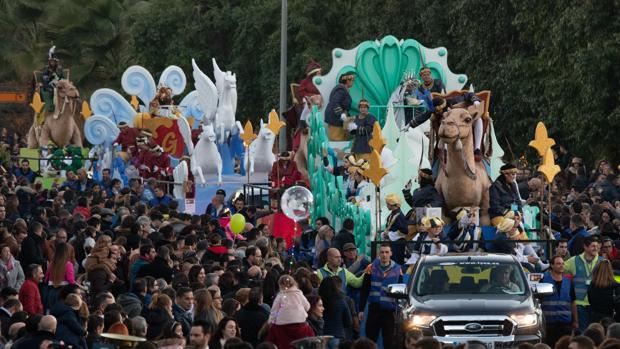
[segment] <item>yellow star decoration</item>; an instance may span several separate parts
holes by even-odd
[[[369,158],[369,168],[363,171],[362,175],[370,179],[375,186],[379,187],[381,179],[389,172],[384,168],[382,167],[381,158],[379,154],[376,150],[373,150]]]
[[[39,93],[37,92],[35,92],[33,96],[32,102],[30,104],[31,108],[34,110],[35,114],[39,114],[45,105],[44,101],[43,103],[42,101]]]
[[[554,159],[552,148],[548,147],[546,152],[543,158],[543,164],[539,166],[538,170],[543,173],[548,183],[552,182],[554,178],[561,170],[559,166],[555,164]]]
[[[285,122],[281,121],[275,109],[272,109],[270,113],[269,114],[269,120],[267,125],[265,126],[268,128],[277,136],[278,135],[280,130],[285,124]]]
[[[253,141],[253,140],[257,138],[257,134],[254,134],[253,127],[250,121],[247,121],[244,127],[244,132],[240,136],[244,143],[244,146],[248,147]]]
[[[547,149],[554,145],[555,143],[554,139],[548,137],[548,133],[544,123],[538,122],[535,132],[535,136],[534,140],[530,141],[529,145],[537,150],[540,157],[545,156]]]
[[[131,101],[130,103],[134,109],[135,110],[137,111],[139,108],[139,102],[137,98],[137,96],[133,95],[131,97]]]
[[[92,114],[92,112],[87,101],[84,101],[83,100],[81,113],[80,113],[85,120],[89,118]]]
[[[381,128],[379,122],[375,122],[374,126],[373,127],[373,134],[372,138],[369,143],[370,146],[379,154],[381,154],[381,152],[383,148],[386,144],[385,140],[382,136]],[[379,157],[380,160],[380,155]]]

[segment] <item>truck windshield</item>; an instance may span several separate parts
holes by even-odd
[[[464,261],[460,262],[446,262],[423,265],[419,271],[412,287],[415,295],[420,296],[447,294],[502,294],[521,295],[525,294],[526,282],[519,264],[484,261]]]

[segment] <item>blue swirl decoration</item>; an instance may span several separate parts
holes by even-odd
[[[106,116],[116,125],[122,121],[125,121],[128,125],[133,126],[133,119],[136,113],[136,112],[128,101],[123,98],[124,97],[112,89],[105,88],[99,89],[94,92],[90,99],[90,104],[93,114],[98,115]]]
[[[184,117],[194,117],[195,121],[195,125],[189,125],[193,128],[197,127],[198,123],[204,117],[204,112],[198,100],[198,91],[194,90],[187,95],[182,100],[179,105],[181,107],[182,113]]]
[[[171,65],[166,68],[162,73],[159,80],[159,85],[168,87],[172,89],[173,95],[178,95],[182,94],[185,89],[187,81],[186,76],[181,68],[175,65]]]
[[[144,105],[148,105],[154,98],[156,93],[156,87],[155,82],[150,72],[141,66],[134,65],[126,69],[122,76],[121,83],[123,90],[130,95],[135,95],[142,101]]]
[[[118,128],[107,116],[99,115],[93,115],[86,120],[84,126],[84,133],[87,140],[94,145],[99,145],[103,144],[107,146],[111,145],[117,138],[120,132]]]

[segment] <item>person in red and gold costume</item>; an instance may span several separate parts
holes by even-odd
[[[292,156],[291,152],[285,151],[280,154],[278,161],[274,162],[272,169],[269,175],[269,180],[272,184],[272,188],[286,188],[294,185],[303,178],[300,173],[297,169],[296,165],[294,161],[292,161]]]
[[[120,132],[114,143],[121,145],[122,151],[127,151],[131,147],[136,145],[137,138],[141,132],[137,128],[131,127],[125,122],[121,121],[118,125]]]
[[[315,95],[321,94],[311,80],[316,76],[321,76],[321,67],[319,63],[315,61],[311,61],[306,67],[305,72],[305,78],[300,81],[299,88],[299,93],[300,103],[302,103],[305,98]]]
[[[153,116],[168,116],[170,113],[167,112],[169,107],[170,109],[174,103],[173,98],[173,93],[171,88],[163,86],[160,86],[157,91],[155,98],[149,103],[149,113]],[[162,109],[163,106],[167,109]]]
[[[154,164],[153,171],[156,178],[162,179],[166,178],[172,174],[172,168],[170,165],[170,156],[164,152],[162,146],[157,146],[151,149],[155,152],[154,159]]]

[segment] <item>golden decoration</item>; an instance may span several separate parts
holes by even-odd
[[[33,96],[32,102],[30,104],[31,108],[34,110],[35,114],[39,114],[45,105],[44,101],[43,103],[42,101],[39,93],[37,92],[35,92]]]
[[[375,122],[374,126],[373,127],[373,135],[371,140],[369,141],[369,145],[379,154],[381,154],[381,152],[386,143],[385,139],[382,136],[381,128],[379,122]],[[380,160],[380,155],[379,158]]]
[[[146,120],[148,120],[152,119],[151,115],[149,113],[145,112],[140,112],[142,113],[138,113],[134,116],[133,123],[134,127],[141,129],[146,127],[144,124]]]
[[[248,147],[257,137],[257,136],[258,135],[254,134],[253,127],[250,121],[247,121],[244,127],[244,132],[240,136],[244,143],[244,146]]]
[[[269,120],[267,125],[265,126],[268,128],[276,135],[278,135],[280,130],[286,123],[280,120],[280,119],[277,112],[273,108],[269,114]]]
[[[538,170],[543,173],[548,183],[552,182],[554,178],[561,170],[559,166],[555,164],[554,159],[552,148],[548,147],[546,152],[543,158],[543,164],[539,166]]]
[[[534,140],[530,141],[529,146],[530,146],[536,149],[541,157],[545,156],[547,149],[556,144],[553,138],[549,138],[547,130],[543,122],[538,122],[535,132],[535,136]]]
[[[389,172],[383,167],[382,168],[381,158],[379,154],[376,150],[373,150],[369,158],[369,168],[363,171],[362,175],[370,179],[375,186],[379,187],[381,179]]]
[[[89,118],[92,114],[92,112],[87,101],[84,101],[83,100],[81,113],[80,113],[85,120]]]
[[[139,102],[137,96],[133,95],[132,94],[130,103],[134,109],[134,110],[138,111],[139,109]]]

